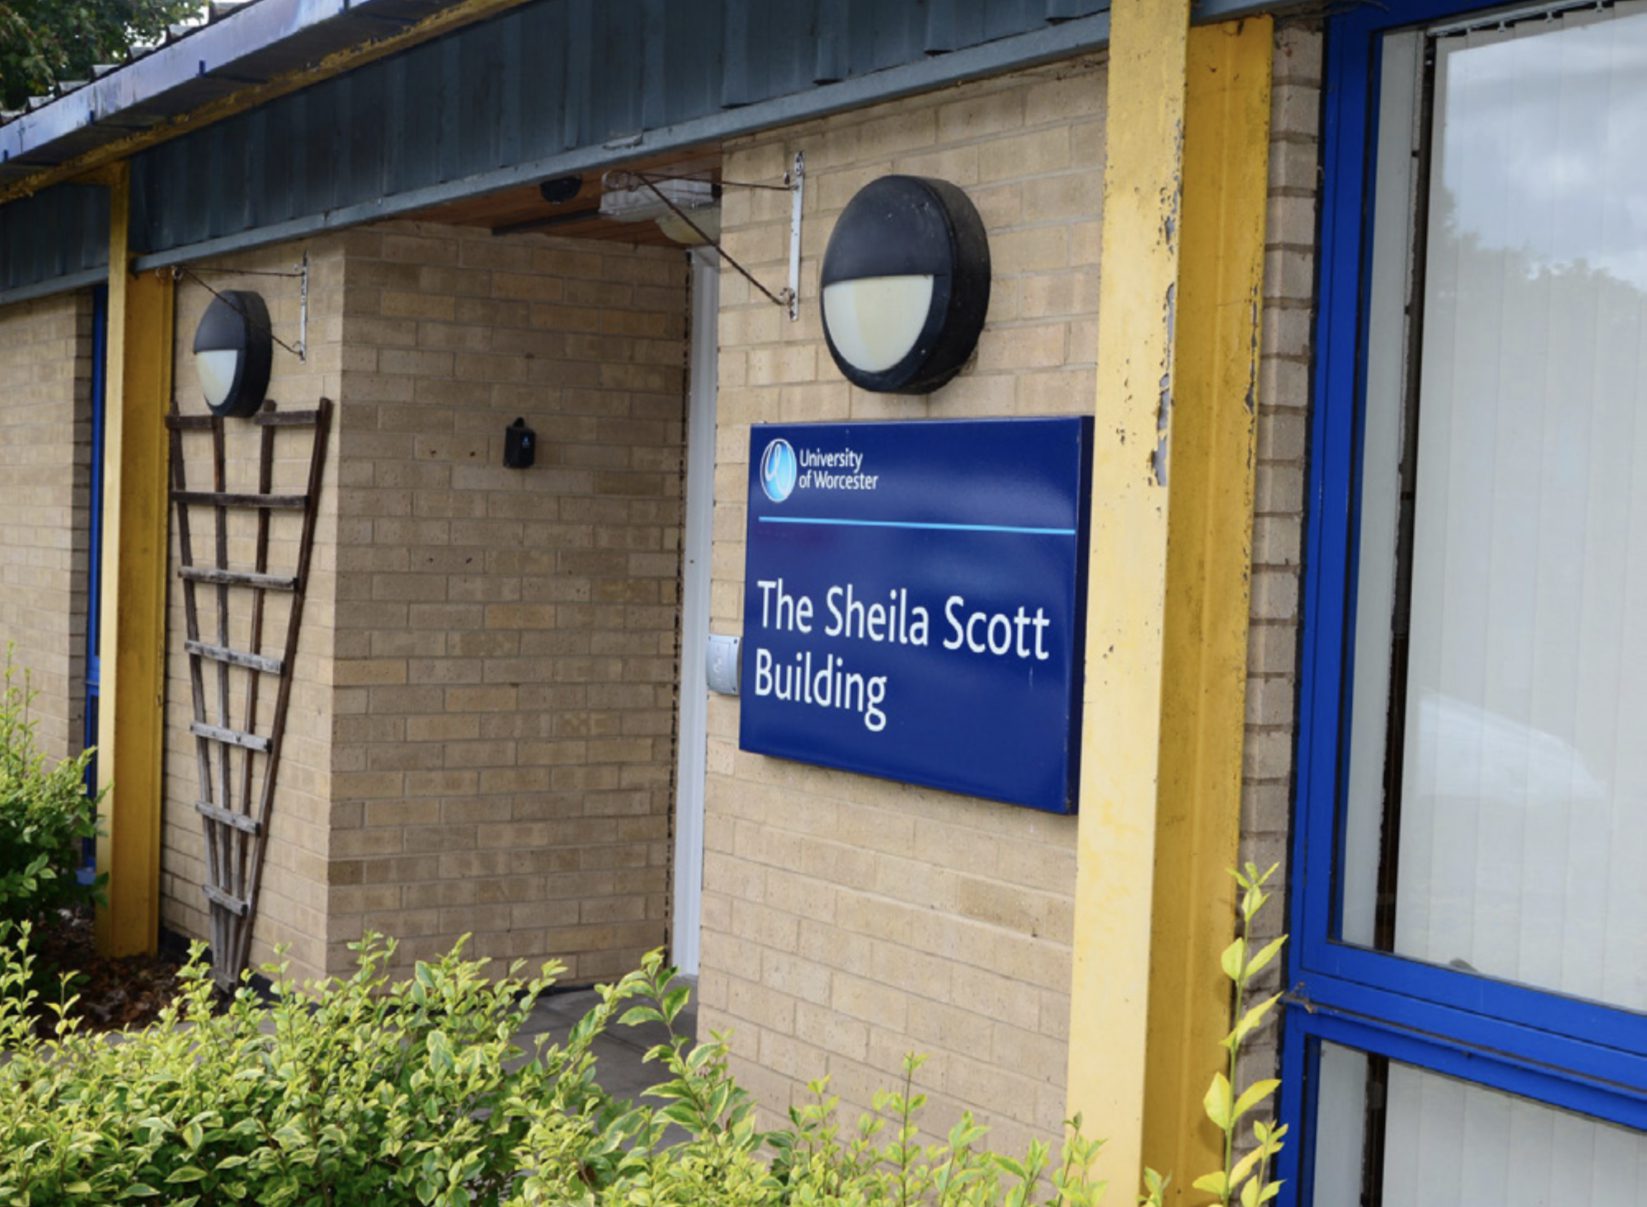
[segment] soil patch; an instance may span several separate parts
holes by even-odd
[[[59,1000],[58,973],[72,973],[68,995],[79,995],[69,1014],[80,1019],[83,1030],[112,1031],[148,1025],[179,990],[178,961],[163,954],[154,956],[105,957],[96,951],[91,907],[61,911],[55,918],[36,925],[30,946],[36,954],[36,969],[40,998],[41,1031],[50,1034],[56,1016],[48,1004]]]

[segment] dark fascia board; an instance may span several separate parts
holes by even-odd
[[[220,237],[137,256],[133,267],[142,271],[287,241],[375,221],[563,174],[592,171],[637,157],[701,145],[829,115],[973,79],[1105,49],[1109,43],[1110,17],[1107,7],[1099,13],[941,55],[932,56],[837,83],[824,85],[656,129],[616,143],[584,145],[543,159],[520,162],[481,173]],[[1227,20],[1293,6],[1258,0],[1200,0],[1193,12],[1197,23]]]
[[[543,160],[518,164],[435,186],[139,257],[135,266],[140,270],[287,240],[367,222],[565,172],[587,170],[646,153],[702,143],[821,116],[955,82],[1105,48],[1109,38],[1108,8],[1091,16],[949,54],[936,56],[847,81],[647,132],[641,138],[616,144],[583,146]],[[1196,0],[1195,21],[1208,22],[1300,7],[1272,0]],[[88,274],[77,274],[0,293],[0,304],[79,286]],[[285,0],[259,0],[253,9]],[[357,12],[371,0],[358,0],[352,11]]]
[[[362,203],[340,207],[230,235],[135,257],[133,269],[142,271],[283,242],[379,220],[559,175],[596,170],[640,157],[704,144],[822,117],[956,83],[1102,50],[1109,44],[1110,19],[1107,11],[867,74],[656,129],[617,142],[582,146],[547,158],[532,160]]]
[[[60,162],[68,156],[53,156],[51,145],[96,124],[162,101],[165,95],[202,76],[220,72],[234,77],[236,65],[266,50],[370,6],[342,0],[257,0],[152,51],[0,127],[0,162],[45,163]],[[109,126],[109,140],[130,132],[129,124]],[[359,40],[354,31],[340,42],[350,44]]]
[[[0,308],[14,304],[38,299],[93,286],[108,281],[108,270],[104,267],[95,267],[74,272],[6,290],[0,290]]]
[[[312,34],[333,21],[340,24],[336,50],[360,41],[358,26],[339,19],[370,14],[371,0],[257,0],[0,127],[0,165],[62,163],[72,152],[54,154],[53,144],[108,121],[108,141],[130,131],[130,121],[113,124],[123,114],[153,117],[140,112],[199,77],[221,73],[241,83],[256,81],[237,77],[236,66],[303,34]],[[1194,11],[1196,21],[1218,21],[1289,6],[1286,0],[1195,0]]]

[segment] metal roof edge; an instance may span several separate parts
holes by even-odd
[[[107,268],[96,267],[54,277],[8,290],[0,290],[0,307],[38,299],[102,283],[108,279]]]
[[[414,18],[393,15],[407,0],[256,0],[256,4],[342,4],[332,18],[297,29],[282,41],[251,47],[236,61],[244,66],[299,46],[305,47],[306,65],[243,80],[229,73],[199,75],[178,82],[169,95],[186,91],[195,81],[210,80],[223,90],[215,99],[199,101],[168,111],[163,108],[166,92],[147,104],[157,111],[135,125],[94,119],[71,140],[83,145],[89,134],[94,142],[52,160],[39,153],[33,161],[0,158],[0,204],[28,195],[186,133],[355,68],[519,6],[527,0],[408,0],[427,13]],[[384,23],[383,36],[363,37],[346,33],[362,19]],[[48,151],[53,144],[34,144],[36,152]],[[69,100],[81,94],[77,91],[62,99]],[[10,127],[0,127],[1,140]]]
[[[1284,16],[1309,7],[1313,4],[1324,4],[1326,0],[1192,0],[1192,20],[1198,24],[1206,24],[1264,14]]]
[[[139,132],[148,124],[160,124],[210,105],[195,105],[176,114],[153,115],[125,125],[115,119],[202,78],[249,84],[255,81],[235,79],[235,66],[340,19],[371,14],[375,0],[254,0],[60,96],[0,126],[0,166],[52,168],[78,160],[82,151],[51,159],[49,149],[56,143],[103,125],[109,132],[108,143]],[[1193,15],[1197,22],[1215,21],[1289,7],[1301,0],[1194,0]],[[375,39],[354,37],[340,40],[334,50],[370,46]],[[465,0],[446,0],[441,9],[465,8]],[[15,183],[28,190],[25,176],[15,178]]]
[[[823,85],[652,129],[639,137],[582,146],[386,196],[364,200],[247,231],[161,248],[137,259],[138,268],[151,268],[298,238],[398,216],[463,197],[471,197],[567,172],[618,164],[634,158],[785,126],[952,84],[1107,48],[1111,20],[1106,10],[952,52],[935,54],[836,83]],[[1299,8],[1295,0],[1196,0],[1194,16],[1196,23]],[[373,6],[376,0],[258,0],[244,11],[297,13],[354,12]],[[78,286],[85,273],[79,272],[1,292],[0,299],[10,302]],[[522,0],[449,0],[434,10],[445,22],[474,7],[508,8]],[[355,38],[359,51],[373,57],[378,41]],[[267,52],[267,44],[247,49],[248,55]],[[121,153],[111,144],[102,157]]]
[[[351,12],[350,0],[258,0],[139,57],[0,127],[0,162],[28,161],[30,154],[80,130],[156,98],[194,78],[216,72],[228,72],[241,60]]]

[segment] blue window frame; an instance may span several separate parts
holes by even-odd
[[[1288,1183],[1281,1201],[1308,1204],[1314,1179],[1314,1121],[1322,1042],[1338,1044],[1638,1129],[1647,1129],[1647,1016],[1341,941],[1338,878],[1344,855],[1344,811],[1354,637],[1371,275],[1371,242],[1382,47],[1389,32],[1501,7],[1421,0],[1355,6],[1327,23],[1322,147],[1323,163],[1315,375],[1306,527],[1290,932],[1289,999],[1284,1022],[1282,1112],[1294,1135],[1278,1172]]]
[[[91,448],[90,452],[88,564],[85,591],[87,606],[83,747],[89,748],[97,746],[100,704],[100,624],[103,517],[103,471],[107,363],[107,286],[99,285],[93,289],[91,405]],[[84,839],[79,877],[86,884],[95,879],[96,839]],[[86,767],[85,785],[88,796],[95,796],[98,770],[96,753]]]

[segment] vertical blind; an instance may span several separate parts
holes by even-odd
[[[1385,1207],[1639,1207],[1647,1193],[1647,1144],[1641,1134],[1393,1061],[1389,1070],[1381,1204]],[[1311,1207],[1364,1207],[1361,1162],[1365,1157],[1361,1103],[1367,1079],[1367,1057],[1334,1044],[1323,1044],[1316,1169]]]
[[[1436,39],[1430,187],[1423,272],[1417,444],[1407,679],[1391,736],[1376,693],[1389,671],[1367,656],[1389,648],[1399,433],[1369,388],[1359,626],[1372,634],[1358,639],[1346,877],[1346,938],[1371,893],[1379,832],[1365,817],[1382,817],[1386,737],[1401,741],[1394,950],[1404,955],[1636,1010],[1647,1009],[1647,11],[1622,11],[1602,19],[1573,16]]]
[[[1341,938],[1439,965],[1647,1012],[1647,5],[1526,18],[1480,29],[1393,36],[1384,43],[1361,494]],[[1647,1136],[1395,1063],[1386,1083],[1383,1203],[1403,1207],[1583,1203],[1590,1207],[1631,1207],[1647,1200]],[[1366,1062],[1347,1052],[1323,1063],[1317,1205],[1360,1203]],[[1375,933],[1380,878],[1394,894],[1393,932]],[[1434,51],[1430,117],[1418,102],[1425,49]],[[1420,199],[1412,149],[1428,140],[1428,192]],[[1411,544],[1400,558],[1403,482],[1411,489]]]
[[[1395,946],[1398,952],[1639,1010],[1647,1007],[1647,412],[1647,13],[1602,20],[1533,22],[1438,43],[1426,268]]]

